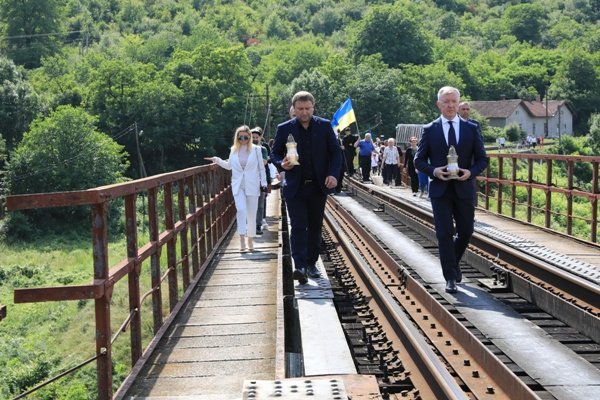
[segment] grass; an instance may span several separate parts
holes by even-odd
[[[22,392],[27,388],[81,362],[95,354],[95,321],[94,300],[88,300],[13,304],[13,292],[15,288],[59,286],[89,283],[93,280],[93,261],[90,237],[73,238],[66,240],[62,237],[41,237],[34,243],[0,244],[0,304],[7,305],[7,318],[0,323],[0,368],[3,377],[0,381],[0,398],[9,398]],[[96,372],[95,363],[91,363],[82,369],[35,393],[34,399],[96,399]],[[129,331],[119,337],[113,346],[114,384],[116,389],[129,372],[130,366]],[[122,323],[128,314],[127,279],[123,279],[116,284],[111,303],[111,325],[114,332]],[[126,245],[124,238],[117,238],[109,244],[109,265],[113,265],[125,257]],[[151,300],[143,305],[142,317],[145,347],[152,336]],[[142,268],[142,294],[150,288],[149,262],[145,262]],[[168,315],[167,296],[163,294],[163,314]],[[161,263],[163,270],[166,263],[164,251]],[[166,291],[166,282],[161,289]]]

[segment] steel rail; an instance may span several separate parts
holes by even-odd
[[[388,323],[384,325],[392,328],[386,331],[387,338],[392,341],[396,350],[400,345],[404,351],[400,351],[400,356],[404,365],[410,373],[410,377],[419,393],[424,398],[434,398],[440,400],[469,399],[448,371],[445,365],[431,349],[413,325],[411,321],[388,294],[386,289],[370,269],[358,251],[354,249],[354,245],[341,226],[339,225],[327,211],[325,215],[326,225],[333,236],[338,240],[355,272],[353,275],[360,287],[364,288],[376,303],[376,305],[369,303],[380,323],[384,320]],[[410,354],[410,360],[406,360],[406,354]],[[407,362],[412,365],[408,366]]]
[[[554,294],[558,291],[571,298],[570,302],[595,316],[599,316],[600,306],[600,288],[586,280],[563,271],[556,267],[536,258],[498,242],[482,233],[474,232],[468,249],[476,249],[489,254],[489,259],[499,259],[506,264],[511,275],[527,276],[529,280],[545,282],[545,286],[553,288]],[[390,205],[403,212],[408,217],[428,226],[433,234],[433,216],[429,211],[398,199],[376,190],[366,190],[363,185],[353,183],[352,184],[355,189],[368,196],[377,198],[385,204]]]
[[[453,368],[476,398],[488,398],[492,395],[498,399],[537,399],[538,397],[494,355],[421,285],[405,271],[349,213],[329,199],[326,216],[328,223],[334,226],[333,233],[350,253],[355,253],[354,246],[364,247],[374,259],[371,264],[375,266],[375,270],[359,271],[371,293],[377,300],[394,329],[404,326],[399,320],[406,313],[410,314],[413,322],[420,326],[421,330],[436,349]],[[460,397],[453,390],[449,398],[460,398],[465,396],[465,392],[459,388]],[[398,336],[402,338],[409,337],[407,332],[399,331]],[[444,388],[436,379],[436,386]],[[355,243],[350,245],[352,235]],[[334,218],[341,222],[333,222]],[[439,357],[434,354],[439,363]]]

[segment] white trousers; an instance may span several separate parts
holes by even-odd
[[[243,184],[238,193],[234,196],[234,200],[237,212],[236,216],[237,224],[237,230],[239,235],[246,235],[249,237],[256,237],[256,218],[259,196],[254,196],[246,195]]]

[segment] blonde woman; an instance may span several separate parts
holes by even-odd
[[[236,129],[228,160],[223,160],[218,157],[206,157],[205,159],[217,164],[221,167],[232,171],[232,188],[237,214],[237,228],[240,239],[240,252],[254,251],[253,239],[256,234],[256,215],[261,188],[267,188],[266,175],[262,155],[261,147],[252,144],[252,137],[248,126],[243,125]]]

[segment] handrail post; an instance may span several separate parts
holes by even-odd
[[[572,235],[573,217],[573,198],[572,194],[573,186],[573,180],[574,164],[573,160],[568,160],[568,190],[567,197],[567,225],[566,230],[568,235]]]
[[[591,241],[595,243],[597,242],[597,227],[598,205],[598,200],[594,197],[591,203],[592,210],[591,235]],[[595,195],[599,193],[599,162],[597,161],[592,162],[593,167],[592,188],[592,193]]]
[[[533,159],[529,158],[528,161],[527,190],[527,222],[530,223],[532,222],[532,212],[533,194],[532,190],[533,176]]]
[[[200,265],[198,255],[198,226],[197,221],[195,218],[191,223],[190,231],[191,235],[192,249],[191,247],[192,264],[194,276],[196,276],[199,271]],[[193,177],[189,177],[187,180],[188,195],[189,213],[196,213],[196,201],[194,181]]]
[[[497,212],[498,214],[502,214],[503,204],[503,199],[502,184],[500,181],[504,178],[503,167],[503,157],[499,155],[498,160],[498,174],[497,203]]]
[[[183,289],[186,290],[190,284],[190,275],[189,252],[188,248],[189,238],[187,225],[185,225],[180,234],[180,253],[182,261],[182,273]],[[182,179],[178,181],[178,213],[180,222],[186,220],[185,184],[185,181]]]
[[[108,287],[109,268],[108,259],[108,202],[104,202],[92,205],[91,209],[92,215],[92,235],[93,249],[94,279],[96,283],[104,286],[103,295],[95,300],[96,338],[97,371],[98,387],[98,399],[103,400],[108,400],[112,398],[112,360],[110,312],[110,300],[112,293],[112,287]]]
[[[552,193],[549,189],[552,184],[552,159],[548,159],[546,162],[547,167],[546,174],[546,188],[545,193],[546,197],[545,210],[545,227],[550,229],[551,223],[551,215],[552,197]]]
[[[202,209],[201,216],[198,221],[198,233],[199,231],[198,241],[199,261],[202,265],[206,259],[207,255],[206,246],[206,217],[208,212],[208,208],[206,206],[207,202],[204,196],[206,184],[206,178],[202,179],[201,180],[201,176],[196,176],[196,183],[197,187],[196,194],[196,207]],[[205,172],[202,176],[206,177]]]
[[[516,217],[516,203],[517,205],[516,193],[517,191],[515,181],[516,183],[517,177],[517,159],[513,157],[511,159],[512,164],[511,185],[511,217],[514,218]]]
[[[136,264],[134,268],[128,272],[129,302],[129,306],[130,312],[137,310],[133,315],[131,320],[130,327],[131,361],[133,366],[141,356],[143,351],[142,346],[141,312],[140,301],[140,265]],[[127,246],[127,256],[129,260],[137,258],[138,246],[136,203],[137,195],[132,194],[125,197],[126,230]]]
[[[485,210],[489,210],[490,206],[490,178],[491,174],[489,164],[491,164],[491,157],[489,160],[488,168],[486,168],[486,172],[485,193]]]
[[[178,300],[177,266],[176,253],[176,246],[177,236],[173,235],[167,243],[167,266],[169,270],[168,276],[169,298],[169,310],[172,311],[176,307]],[[173,191],[172,182],[167,182],[164,186],[163,190],[164,194],[165,220],[165,226],[168,231],[173,232],[174,228],[173,205]]]
[[[151,270],[151,286],[156,289],[152,292],[153,314],[153,331],[155,335],[158,332],[163,323],[162,304],[161,282],[160,259],[159,252],[153,252],[150,258]],[[157,202],[157,197],[158,191],[157,187],[153,187],[148,190],[148,201],[149,233],[149,238],[150,242],[156,244],[159,240]]]

